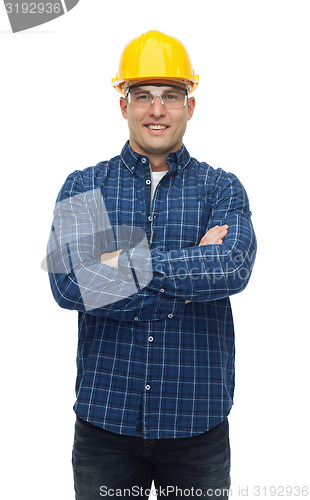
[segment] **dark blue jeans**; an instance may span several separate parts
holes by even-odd
[[[158,439],[146,440],[142,438],[115,434],[92,425],[77,417],[72,459],[76,500],[91,500],[115,497],[130,499],[156,499],[155,492],[158,498],[196,498],[203,497],[207,500],[227,500],[230,486],[230,451],[227,419],[207,432],[193,437],[177,439]],[[151,490],[152,480],[155,484]]]

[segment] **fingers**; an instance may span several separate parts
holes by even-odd
[[[198,246],[202,245],[215,244],[222,244],[223,242],[223,238],[227,235],[229,226],[226,224],[222,226],[216,225],[218,226],[215,226],[209,230],[207,232],[202,238]]]
[[[223,225],[225,226],[219,226],[219,230],[218,235],[217,233],[218,239],[217,244],[221,244],[223,243],[223,239],[228,233],[228,225]]]
[[[218,225],[216,227],[215,225],[212,229],[211,227],[211,230],[216,228],[221,230],[225,229],[226,230],[230,227],[226,224],[225,224],[221,226]]]

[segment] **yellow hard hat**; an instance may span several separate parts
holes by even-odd
[[[123,85],[132,81],[141,81],[149,79],[159,79],[180,80],[188,86],[189,93],[193,92],[198,85],[199,76],[195,74],[188,54],[183,44],[177,39],[157,31],[148,31],[128,43],[122,52],[116,77],[111,79],[113,86],[124,96]]]

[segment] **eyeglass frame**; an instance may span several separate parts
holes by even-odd
[[[188,103],[188,87],[184,88],[177,85],[170,84],[156,83],[142,83],[135,84],[131,86],[126,89],[125,98],[128,98],[128,103],[131,104],[130,95],[131,90],[135,88],[150,86],[155,87],[161,87],[176,88],[183,91],[185,95],[183,108],[184,106],[185,108],[187,101]],[[159,97],[162,104],[166,109],[166,106],[162,99],[162,95],[154,95],[150,92],[153,96],[153,99],[149,105],[151,107],[154,103],[156,98]]]

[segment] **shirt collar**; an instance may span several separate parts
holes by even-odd
[[[125,144],[121,152],[121,158],[126,167],[133,173],[139,166],[143,165],[147,162],[149,165],[149,159],[146,155],[141,155],[133,150],[130,146],[128,140]],[[171,172],[180,172],[187,166],[191,159],[191,158],[186,148],[183,143],[182,148],[177,151],[169,154],[167,158],[167,163],[169,166]]]

